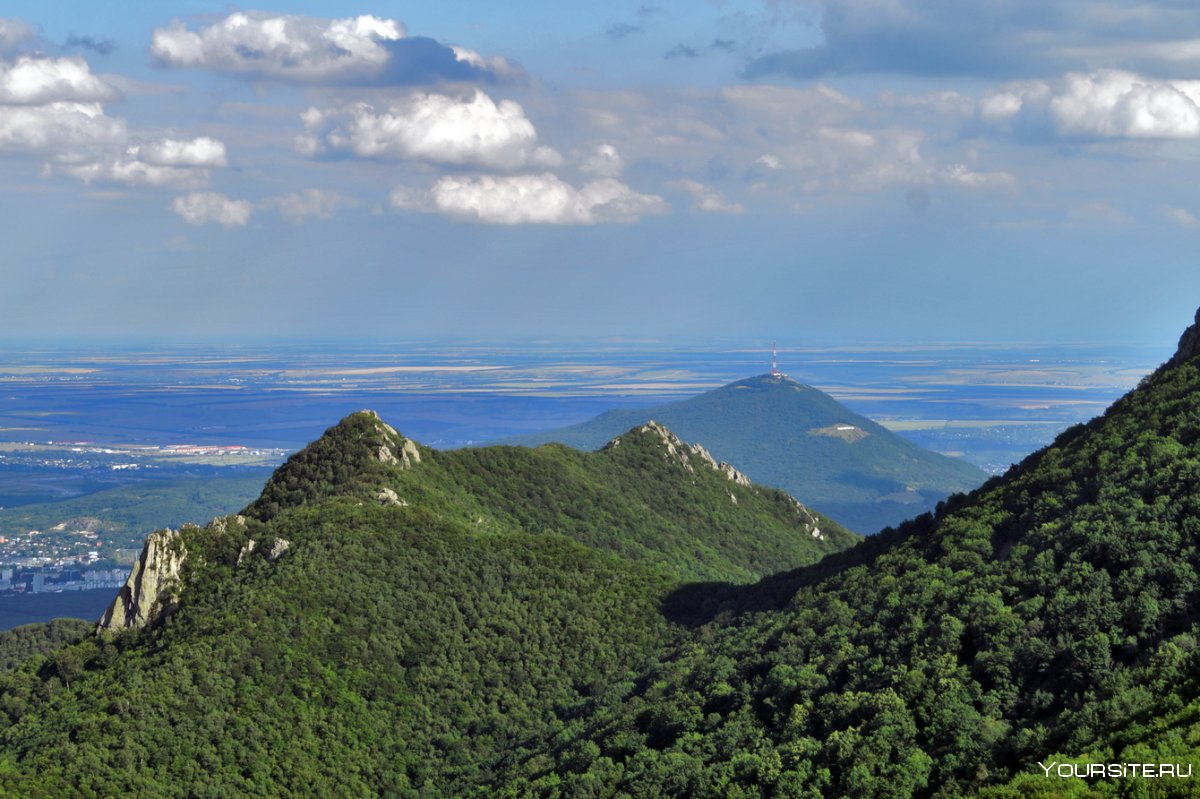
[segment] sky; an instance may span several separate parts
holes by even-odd
[[[1200,303],[1200,13],[1190,1],[1106,2],[1094,0],[719,0],[683,2],[264,2],[253,5],[162,1],[37,3],[9,0],[0,24],[0,339],[190,341],[611,339],[828,346],[876,342],[1102,342],[1162,344],[1165,358]]]

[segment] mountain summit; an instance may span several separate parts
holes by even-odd
[[[966,462],[929,451],[850,410],[823,391],[793,380],[768,374],[741,380],[686,400],[643,410],[614,410],[578,425],[510,439],[512,443],[535,445],[552,441],[585,450],[595,449],[623,431],[655,418],[687,440],[702,443],[715,457],[735,465],[756,482],[783,488],[806,504],[860,533],[872,533],[934,508],[950,494],[972,489],[986,480],[985,472]]]

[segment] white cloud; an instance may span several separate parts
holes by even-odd
[[[1059,137],[1146,139],[1188,139],[1200,136],[1200,81],[1166,80],[1146,78],[1126,71],[1102,70],[1090,73],[1069,73],[1054,85],[1039,80],[1011,84],[984,94],[979,103],[979,115],[985,122],[996,123],[1024,120],[1035,126],[1040,123]]]
[[[931,178],[931,182],[967,188],[1009,188],[1015,186],[1017,182],[1016,177],[1004,171],[990,172],[978,172],[973,170],[966,164],[956,164],[937,171]]]
[[[103,102],[120,97],[120,92],[110,83],[93,74],[86,60],[77,56],[57,58],[27,55],[0,62],[0,151],[27,153],[45,158],[42,176],[67,175],[89,184],[195,189],[208,184],[209,168],[227,164],[225,144],[208,136],[189,139],[161,138],[140,139],[129,131],[124,120],[107,115]],[[0,19],[0,38],[8,31],[8,21]]]
[[[1200,134],[1200,112],[1195,99],[1200,96],[1200,82],[1165,82],[1147,81],[1131,73],[1105,71],[1089,75],[1071,74],[1066,77],[1063,90],[1050,101],[1049,108],[1060,132],[1070,135],[1091,135],[1113,137],[1190,138]]]
[[[550,173],[512,176],[441,177],[426,194],[418,194],[399,186],[392,194],[392,205],[403,209],[439,212],[451,217],[493,224],[513,225],[524,224],[585,224],[634,222],[642,216],[667,212],[669,206],[660,196],[639,193],[615,179],[605,178],[590,182],[578,190]]]
[[[223,142],[207,137],[200,137],[190,140],[178,140],[167,138],[161,139],[135,151],[150,163],[167,166],[191,166],[195,167],[222,166],[227,165],[227,152]]]
[[[335,192],[312,188],[269,199],[263,203],[263,207],[277,209],[284,219],[295,224],[301,223],[310,217],[329,218],[338,207],[351,204],[351,200]]]
[[[301,152],[316,152],[323,146],[351,152],[360,157],[414,159],[450,164],[475,165],[500,169],[514,169],[530,166],[558,166],[563,160],[554,149],[539,145],[537,132],[518,103],[503,99],[498,105],[486,93],[476,90],[471,99],[457,98],[435,93],[414,93],[405,101],[379,111],[369,104],[360,103],[343,110],[308,110],[302,116],[308,132],[297,139],[297,145]],[[316,132],[330,123],[336,125],[321,136]]]
[[[522,75],[522,70],[515,66],[502,56],[484,57],[476,51],[452,44],[450,48],[456,60],[469,65],[481,71],[490,73],[498,77],[507,78],[516,78]]]
[[[0,106],[0,150],[40,152],[65,161],[80,161],[98,147],[121,143],[127,138],[124,121],[106,116],[100,103],[55,102],[38,106]]]
[[[115,99],[119,94],[116,89],[91,73],[88,63],[82,58],[76,57],[53,58],[22,56],[12,63],[0,63],[0,104],[42,105],[53,102],[69,101],[78,102],[97,102]]]
[[[584,160],[580,166],[581,171],[589,175],[604,177],[615,177],[620,174],[624,166],[622,157],[616,148],[610,144],[601,144],[595,148],[589,156]]]
[[[175,198],[171,205],[172,210],[188,224],[197,226],[209,223],[216,223],[228,228],[243,226],[248,223],[253,207],[249,201],[232,199],[225,195],[213,192],[195,192]]]
[[[692,195],[696,208],[704,212],[715,213],[739,214],[744,212],[744,207],[736,203],[731,203],[723,193],[713,187],[694,180],[686,179],[673,182],[672,185],[687,192]]]
[[[82,164],[71,164],[60,166],[59,171],[76,178],[87,184],[108,183],[130,186],[168,186],[182,189],[195,188],[208,184],[208,171],[148,163],[132,158],[115,158]]]
[[[190,140],[160,139],[145,145],[128,146],[122,155],[103,156],[86,162],[61,165],[57,171],[70,175],[86,183],[109,183],[130,186],[169,186],[181,189],[191,189],[207,185],[209,178],[209,167],[225,166],[227,162],[225,144],[208,136]]]
[[[226,165],[225,144],[207,136],[186,140],[160,138],[141,145],[129,145],[131,136],[124,121],[107,115],[102,101],[120,96],[115,88],[93,74],[83,58],[53,58],[22,56],[11,62],[0,62],[0,151],[36,153],[52,161],[43,174],[64,173],[87,183],[109,183],[130,186],[168,186],[191,189],[208,183],[207,167]]]
[[[1200,221],[1190,212],[1183,208],[1167,206],[1163,206],[1162,211],[1165,217],[1177,225],[1187,229],[1193,229],[1200,228]]]
[[[1048,101],[1052,94],[1050,86],[1042,80],[1013,82],[985,93],[979,103],[979,115],[986,121],[995,123],[1011,119],[1019,114],[1023,108],[1030,106],[1043,105]]]
[[[388,61],[390,54],[384,43],[397,41],[407,36],[405,26],[397,21],[367,15],[342,19],[322,19],[291,15],[274,16],[259,12],[237,13],[194,33],[178,20],[153,32],[151,50],[154,57],[167,65],[183,67],[201,67],[228,72],[267,76],[302,82],[363,78],[372,75]]]

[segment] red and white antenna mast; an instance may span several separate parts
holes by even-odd
[[[777,368],[777,351],[776,342],[773,340],[772,347],[772,361],[771,376],[777,379],[777,380],[783,378],[783,373]]]

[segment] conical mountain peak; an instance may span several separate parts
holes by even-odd
[[[379,474],[390,468],[410,469],[421,462],[422,454],[418,445],[381,420],[377,413],[371,410],[362,410],[349,415],[323,433],[321,437],[290,457],[272,476],[264,488],[263,494],[247,510],[247,514],[262,519],[269,518],[284,508],[304,504],[328,495],[352,491],[357,486],[377,483]]]

